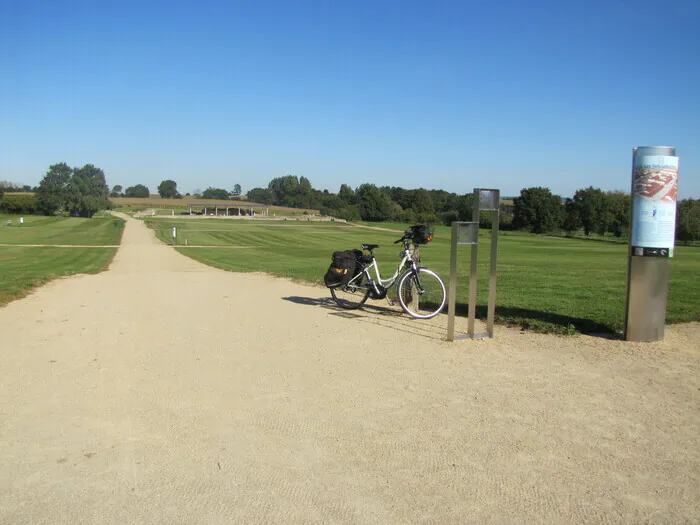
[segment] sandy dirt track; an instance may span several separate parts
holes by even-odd
[[[118,254],[108,272],[59,280],[0,310],[0,524],[365,524],[700,523],[700,324],[669,327],[663,344],[634,344],[591,337],[559,338],[497,328],[497,340],[445,343],[446,318],[426,322],[377,308],[346,314],[330,305],[326,290],[259,275],[229,273],[201,265],[158,243],[142,223],[129,219]]]

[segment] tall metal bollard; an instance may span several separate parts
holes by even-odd
[[[670,260],[673,255],[675,240],[675,227],[678,172],[678,159],[675,155],[675,147],[654,146],[650,147],[635,147],[633,151],[633,161],[631,199],[631,217],[625,309],[624,338],[629,341],[649,342],[663,340],[666,314]]]

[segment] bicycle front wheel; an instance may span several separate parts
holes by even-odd
[[[404,311],[415,318],[426,319],[434,317],[440,313],[445,306],[446,298],[446,291],[444,283],[436,273],[425,268],[419,268],[417,274],[412,271],[406,272],[400,279],[397,288],[399,302]]]
[[[345,309],[358,309],[367,301],[369,294],[369,290],[362,276],[357,276],[351,283],[330,289],[331,295],[338,306]]]

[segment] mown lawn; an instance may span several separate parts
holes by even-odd
[[[24,215],[24,225],[19,227],[19,216],[0,216],[0,243],[11,246],[0,246],[0,306],[27,294],[36,287],[55,278],[82,273],[96,273],[105,269],[114,257],[117,248],[96,247],[107,245],[119,245],[125,222],[117,218],[89,219]],[[75,248],[46,246],[18,246],[22,244],[53,245],[79,245],[96,246]],[[5,226],[7,219],[13,221],[11,226]]]
[[[627,246],[622,244],[504,232],[499,237],[497,315],[498,321],[543,331],[566,332],[616,332],[622,330],[623,322]],[[183,253],[201,262],[228,270],[248,272],[259,271],[321,284],[333,251],[359,247],[360,243],[377,243],[382,246],[375,251],[381,270],[388,276],[395,269],[399,248],[391,243],[400,236],[400,232],[373,230],[333,222],[186,220],[152,219],[147,221],[163,242],[172,243],[172,225],[178,228],[178,245],[236,246],[241,248],[177,248]],[[666,321],[673,323],[700,320],[700,281],[696,278],[700,265],[700,248],[677,247],[673,261]],[[448,284],[450,228],[437,226],[433,242],[421,248],[422,263],[437,271]],[[490,244],[489,232],[480,232],[478,314],[485,316],[488,280]],[[458,290],[458,308],[466,311],[470,247],[462,246],[459,253]],[[401,225],[376,225],[399,229]]]
[[[33,215],[24,216],[24,224],[20,227],[19,216],[0,215],[0,244],[32,244],[87,245],[91,246],[106,245],[119,245],[124,225],[123,220],[114,217],[85,219],[81,218]],[[9,219],[13,223],[9,226],[5,225]]]

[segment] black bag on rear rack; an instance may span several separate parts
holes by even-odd
[[[356,273],[357,260],[355,251],[349,250],[344,251],[337,251],[332,254],[332,262],[327,271],[324,277],[324,282],[327,287],[332,288],[347,284]]]

